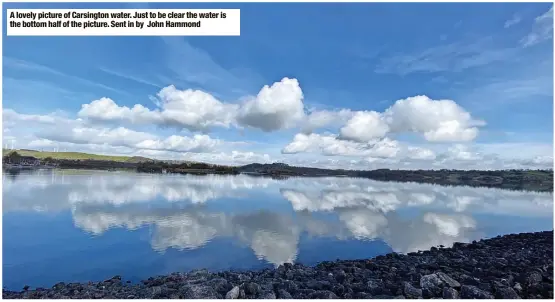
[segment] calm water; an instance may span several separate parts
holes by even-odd
[[[441,244],[447,246],[457,241],[468,241],[502,234],[553,229],[553,196],[549,193],[517,192],[483,188],[453,187],[406,183],[387,183],[361,179],[337,178],[294,178],[283,180],[245,176],[196,176],[140,174],[124,172],[64,171],[39,171],[3,176],[3,287],[19,289],[25,285],[48,287],[60,281],[70,282],[106,279],[114,275],[123,275],[124,279],[136,281],[155,275],[201,268],[213,270],[236,269],[255,269],[275,266],[287,262],[315,263],[326,260],[364,258],[395,251],[401,253],[427,249]]]

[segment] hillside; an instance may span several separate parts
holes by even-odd
[[[39,159],[43,159],[49,157],[55,159],[80,160],[102,160],[107,161],[126,162],[132,160],[136,158],[140,158],[145,160],[149,160],[151,159],[140,157],[118,156],[102,155],[85,153],[77,152],[56,152],[40,151],[24,149],[17,150],[13,150],[3,149],[3,157],[11,152],[15,151],[23,156],[31,156]],[[140,162],[138,161],[132,161],[135,162]]]

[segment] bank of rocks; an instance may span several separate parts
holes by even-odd
[[[526,298],[553,298],[553,231],[509,235],[467,244],[458,242],[451,248],[433,248],[427,251],[404,255],[393,253],[368,260],[350,260],[321,263],[314,267],[287,264],[275,269],[245,272],[225,272],[211,273],[205,270],[199,270],[188,273],[178,273],[147,279],[138,284],[127,284],[118,276],[102,282],[90,283],[60,283],[49,289],[24,290],[20,292],[3,290],[3,298],[121,298],[125,299],[154,298],[190,299],[194,298],[231,299],[253,298],[266,299],[289,299],[293,298],[326,299],[349,298],[357,299],[402,298],[486,299],[501,298],[511,299]]]

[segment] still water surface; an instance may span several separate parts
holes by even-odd
[[[57,282],[100,281],[119,274],[128,280],[137,281],[156,275],[202,268],[211,270],[272,268],[286,262],[299,262],[310,265],[326,260],[367,258],[393,251],[402,253],[426,249],[439,245],[449,246],[456,241],[467,241],[509,233],[553,230],[553,197],[551,193],[522,192],[483,188],[455,187],[408,183],[380,182],[364,179],[338,178],[293,178],[281,180],[243,175],[227,176],[156,175],[119,172],[69,170],[23,172],[17,175],[3,174],[3,286],[9,289],[21,289],[25,284],[35,287],[49,287]]]

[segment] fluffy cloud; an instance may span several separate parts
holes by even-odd
[[[20,114],[12,110],[6,110],[3,117],[8,123],[16,126],[17,131],[21,131],[23,125],[25,129],[32,129],[37,126],[37,130],[30,136],[31,140],[27,144],[28,146],[44,148],[54,147],[59,148],[61,143],[70,149],[76,145],[85,145],[97,150],[94,146],[113,149],[120,147],[133,150],[145,150],[179,152],[210,152],[224,142],[205,135],[195,135],[190,137],[174,135],[164,138],[150,133],[137,131],[121,127],[114,128],[98,127],[88,125],[81,120],[72,120],[56,115],[32,115]]]
[[[221,127],[228,128],[233,125],[257,128],[268,132],[297,126],[304,117],[303,93],[296,79],[285,78],[271,86],[266,85],[260,91],[256,97],[249,97],[243,104],[223,103],[210,94],[199,90],[180,90],[171,85],[161,89],[157,96],[156,102],[159,108],[152,110],[138,104],[131,108],[117,105],[114,101],[108,98],[102,98],[88,104],[84,104],[78,114],[79,116],[93,121],[108,122],[125,122],[135,124],[152,124],[182,128],[194,131],[204,131],[214,127]]]
[[[351,116],[340,130],[340,138],[356,142],[363,143],[386,137],[388,134],[409,132],[421,134],[428,142],[450,142],[471,141],[475,139],[478,134],[478,127],[483,126],[484,122],[473,119],[469,113],[452,100],[433,100],[426,96],[416,96],[398,100],[384,112],[368,111],[348,112]],[[322,115],[331,119],[324,113],[315,113]],[[345,112],[342,117],[348,116]]]
[[[305,117],[303,99],[303,93],[296,79],[283,78],[280,82],[275,83],[271,86],[264,86],[260,91],[256,97],[248,100],[241,106],[238,117],[238,122],[243,125],[260,129],[267,132],[282,129],[294,127]]]
[[[159,122],[159,112],[153,111],[139,104],[135,105],[131,108],[124,106],[118,106],[112,99],[103,97],[103,98],[93,101],[89,104],[83,104],[81,109],[78,113],[78,116],[93,120],[111,122],[119,122],[124,121],[138,124],[155,123]]]
[[[484,159],[483,155],[476,151],[471,149],[469,146],[458,144],[449,147],[446,152],[441,155],[443,160],[472,161],[476,161]]]
[[[114,129],[106,128],[95,128],[78,127],[69,129],[64,128],[47,131],[40,136],[43,138],[60,142],[65,142],[77,144],[106,144],[114,146],[131,146],[148,139],[152,139],[156,136],[147,133],[135,131],[120,127]]]
[[[340,131],[341,137],[347,139],[359,142],[366,142],[374,139],[383,137],[390,131],[389,127],[380,113],[373,111],[364,111],[360,112],[357,112],[346,124]]]
[[[472,141],[478,134],[478,127],[485,124],[481,121],[477,121],[465,110],[452,100],[433,100],[426,96],[416,96],[399,100],[384,112],[368,111],[353,111],[346,109],[332,111],[326,110],[315,110],[306,115],[303,92],[297,79],[284,78],[270,86],[264,86],[255,97],[249,97],[241,104],[223,103],[208,93],[198,90],[179,90],[173,85],[161,89],[156,100],[158,108],[151,110],[138,104],[131,108],[117,105],[112,99],[104,98],[82,105],[79,116],[93,121],[114,122],[125,122],[135,124],[151,124],[184,128],[194,131],[205,131],[214,127],[228,128],[232,126],[254,128],[269,132],[296,127],[300,127],[303,134],[311,134],[314,130],[330,126],[341,127],[339,133],[341,138],[361,143],[386,137],[388,134],[410,132],[421,134],[427,140],[433,142],[451,142]]]
[[[353,116],[354,112],[349,109],[342,109],[337,111],[321,110],[320,111],[316,110],[310,113],[302,126],[301,131],[306,134],[311,134],[314,130],[331,126],[343,125]]]
[[[203,153],[185,154],[184,156],[189,160],[201,162],[206,162],[215,164],[234,165],[240,165],[254,163],[269,163],[273,162],[271,156],[268,154],[263,154],[252,152],[245,152],[234,150],[229,153],[222,152],[216,153]]]
[[[19,113],[11,109],[7,108],[2,110],[3,120],[3,125],[4,129],[8,129],[5,127],[13,127],[18,124],[20,125],[24,124],[28,127],[34,124],[42,126],[55,126],[70,127],[73,125],[77,125],[82,124],[82,121],[78,119],[76,120],[69,119],[64,116],[58,112],[51,113],[46,115],[30,114],[25,114]]]
[[[485,123],[473,119],[469,113],[452,100],[433,100],[426,96],[417,96],[397,101],[384,112],[384,117],[392,132],[414,132],[423,134],[425,139],[429,141],[439,142],[470,141],[477,137],[478,131],[477,126],[483,126]]]
[[[202,91],[189,89],[181,91],[172,85],[162,89],[158,94],[161,101],[162,111],[162,118],[164,122],[170,125],[182,126],[186,128],[195,129],[204,129],[215,126],[224,127],[229,127],[234,121],[238,105],[222,103],[211,95]]]
[[[411,159],[422,160],[432,160],[436,158],[435,154],[432,150],[424,148],[419,147],[415,147],[409,146],[407,149],[408,153],[408,157]]]
[[[304,152],[319,152],[324,155],[329,156],[341,155],[346,156],[361,156],[384,157],[395,157],[399,149],[398,142],[385,138],[383,139],[365,143],[361,143],[340,139],[332,135],[322,135],[313,133],[308,135],[300,133],[300,134],[295,135],[293,141],[282,149],[282,153],[287,154],[292,154]]]
[[[82,127],[47,133],[39,134],[41,138],[49,141],[78,144],[85,144],[106,145],[132,148],[135,149],[179,152],[209,152],[222,142],[218,140],[213,139],[206,135],[196,135],[189,137],[173,135],[166,138],[160,138],[154,135],[148,133],[135,131],[120,127],[114,129],[104,128],[86,128]]]
[[[155,124],[163,126],[171,126],[193,130],[204,130],[215,126],[224,127],[228,127],[233,123],[237,109],[237,105],[222,103],[209,94],[198,90],[178,90],[172,85],[162,89],[158,94],[159,101],[157,100],[160,109],[151,110],[139,104],[135,105],[131,108],[117,105],[114,101],[108,98],[103,98],[94,101],[89,104],[84,104],[78,114],[81,117],[90,119],[94,121],[115,122],[125,122],[135,124]]]
[[[213,139],[206,135],[195,135],[192,137],[188,137],[173,135],[164,139],[148,139],[134,145],[138,149],[171,151],[176,152],[206,152],[212,150],[222,142],[218,140]]]

